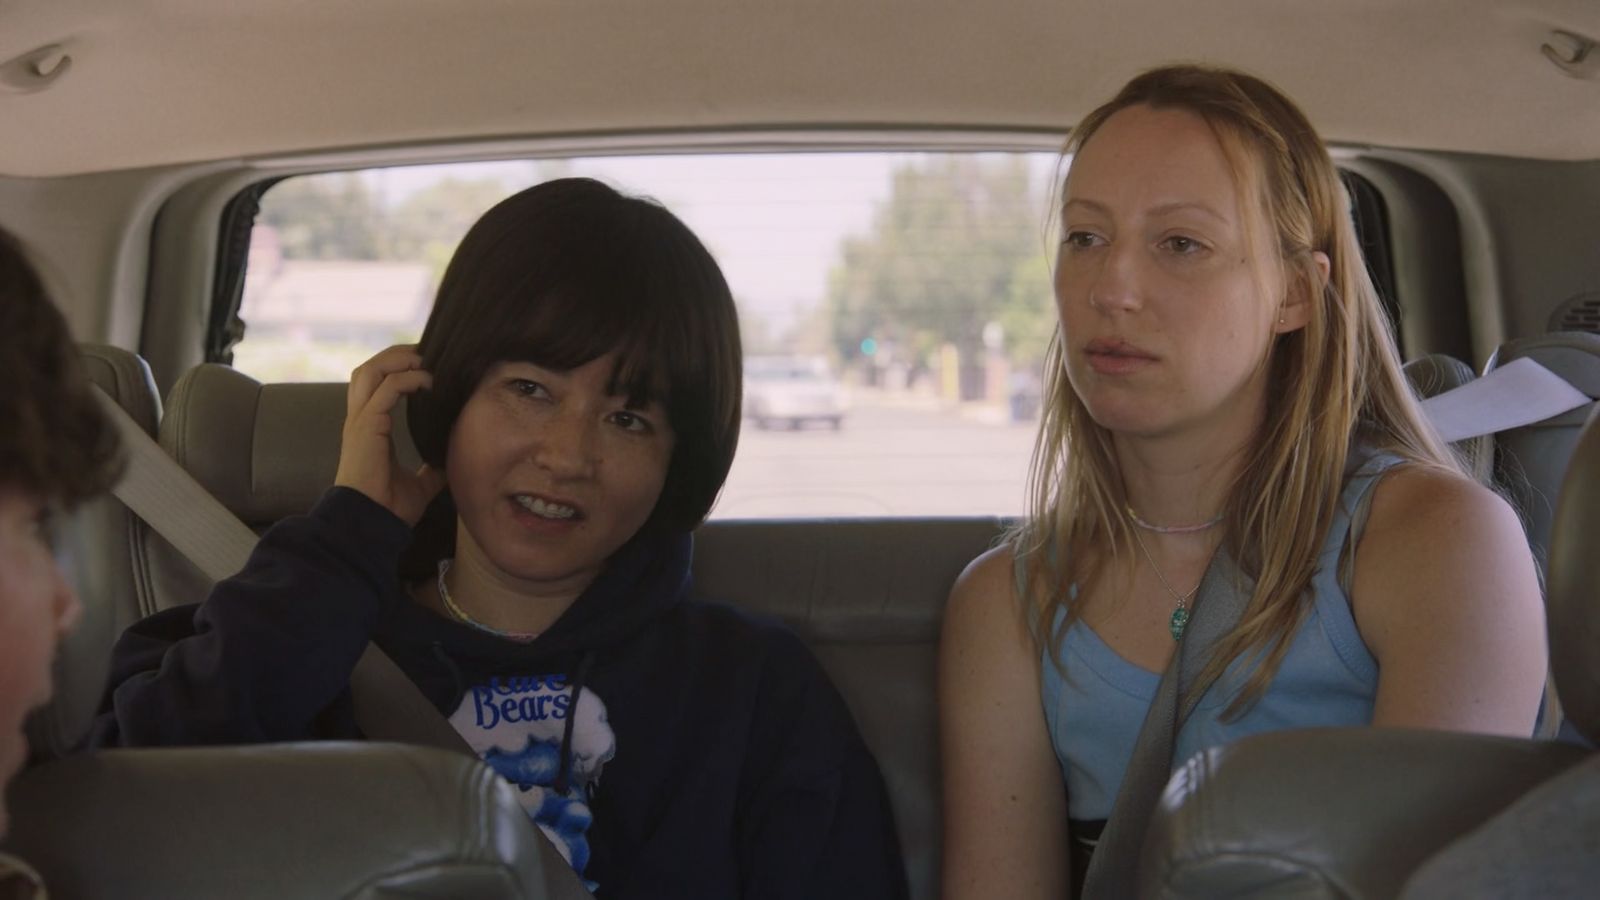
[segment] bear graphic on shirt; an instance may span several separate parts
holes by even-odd
[[[589,860],[588,830],[593,820],[591,804],[604,764],[615,756],[616,744],[603,699],[587,688],[581,692],[574,707],[571,686],[565,675],[494,677],[486,684],[470,687],[449,720],[477,754],[518,791],[521,805],[578,874],[582,875]],[[570,720],[573,728],[565,790],[558,790],[556,783],[561,767],[561,743]]]

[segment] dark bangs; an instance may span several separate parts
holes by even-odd
[[[424,367],[434,374],[434,389],[413,399],[409,416],[414,439],[426,462],[442,468],[450,431],[462,407],[494,364],[521,360],[558,371],[570,370],[615,351],[614,389],[631,403],[661,402],[677,437],[667,482],[651,523],[679,529],[694,528],[708,511],[725,478],[736,446],[742,393],[739,333],[731,295],[719,267],[695,235],[669,211],[650,201],[625,196],[591,179],[561,179],[524,190],[493,207],[469,231],[448,266],[420,344]]]
[[[608,258],[599,253],[568,255],[555,274],[561,282],[547,285],[531,274],[512,294],[525,302],[502,304],[506,307],[521,307],[522,315],[504,323],[505,329],[492,335],[484,356],[493,362],[523,360],[554,371],[570,371],[612,351],[617,357],[608,391],[625,396],[630,406],[658,402],[665,406],[673,385],[684,372],[688,348],[671,344],[665,323],[671,316],[670,304],[647,294],[657,281],[646,274],[653,268],[618,246]]]

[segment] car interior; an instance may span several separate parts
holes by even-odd
[[[1600,736],[1600,613],[1594,545],[1600,502],[1600,112],[1600,6],[1575,0],[1178,4],[1157,0],[723,4],[419,2],[0,0],[0,221],[37,260],[73,327],[92,381],[207,492],[256,533],[311,507],[335,477],[349,366],[402,335],[431,297],[433,260],[494,197],[472,193],[480,172],[513,172],[508,183],[586,172],[683,204],[710,224],[741,195],[788,225],[766,232],[730,215],[726,232],[702,225],[748,319],[747,353],[818,359],[850,394],[849,406],[812,413],[832,428],[744,429],[734,475],[694,546],[697,594],[782,619],[808,643],[848,703],[887,781],[913,898],[939,897],[940,800],[935,667],[942,610],[954,578],[1020,516],[1037,409],[1024,413],[1036,339],[1054,327],[1042,235],[1071,125],[1140,70],[1180,59],[1238,67],[1270,79],[1300,103],[1332,147],[1415,390],[1426,398],[1469,384],[1520,358],[1539,362],[1590,400],[1567,413],[1454,445],[1470,469],[1518,509],[1546,586],[1553,687],[1537,740],[1357,729],[1269,734],[1208,752],[1184,765],[1169,786],[1143,852],[1148,896],[1392,897],[1434,852],[1593,755]],[[32,862],[58,897],[567,897],[573,879],[500,780],[475,760],[433,748],[374,742],[73,752],[101,698],[115,636],[144,615],[205,597],[204,569],[114,496],[76,510],[61,545],[87,614],[58,652],[55,699],[29,721],[34,758],[9,791],[14,826],[0,847]],[[939,301],[942,318],[851,319],[877,274],[872,243],[920,173],[971,186],[977,171],[992,201],[1008,173],[1017,178],[1021,247],[1004,265],[1011,305],[990,305],[978,281]],[[418,240],[411,256],[320,249],[438,187],[465,199],[461,227]],[[336,225],[315,246],[286,210],[318,180],[375,198],[359,212],[296,201]],[[842,228],[806,251],[811,198],[839,195]],[[943,236],[921,242],[926,260],[974,242],[931,213]],[[900,293],[944,291],[947,271],[928,261],[917,276]],[[344,301],[345,279],[389,279],[376,300]],[[286,352],[327,346],[336,363],[281,362]],[[804,278],[781,267],[809,253],[820,261]],[[757,186],[745,163],[783,176]]]

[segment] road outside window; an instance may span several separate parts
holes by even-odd
[[[247,332],[233,352],[236,367],[262,381],[343,381],[353,367],[384,346],[418,338],[443,268],[467,227],[489,206],[515,191],[550,178],[581,174],[662,201],[700,235],[723,267],[739,307],[746,354],[745,420],[738,457],[713,518],[1018,515],[1023,509],[1027,464],[1039,410],[1040,364],[1055,323],[1049,276],[1048,200],[1060,166],[1054,154],[816,154],[620,157],[457,164],[321,174],[288,178],[265,193],[252,241],[241,313]]]

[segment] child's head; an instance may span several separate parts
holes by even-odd
[[[494,366],[507,362],[529,362],[549,370],[569,371],[607,354],[616,354],[612,380],[619,394],[662,404],[676,438],[663,488],[647,527],[686,532],[701,523],[720,490],[733,460],[740,420],[742,359],[735,308],[724,276],[706,248],[680,220],[656,203],[623,195],[593,179],[571,178],[548,182],[515,194],[486,212],[467,233],[448,266],[419,346],[424,368],[434,374],[433,390],[413,400],[410,410],[411,433],[424,460],[443,470],[452,431],[466,402]]]
[[[108,490],[120,473],[120,445],[114,429],[97,404],[63,315],[53,304],[38,273],[13,237],[0,229],[0,381],[6,388],[0,392],[0,488],[27,493],[46,503],[70,506]]]
[[[10,237],[0,230],[0,382],[6,386],[0,393],[0,788],[27,754],[20,727],[27,712],[50,696],[50,663],[58,637],[77,617],[79,606],[52,553],[46,519],[52,507],[85,500],[107,489],[120,473],[120,447],[115,432],[96,404],[63,318],[51,303],[38,276]],[[5,810],[0,804],[0,833],[5,832]]]

